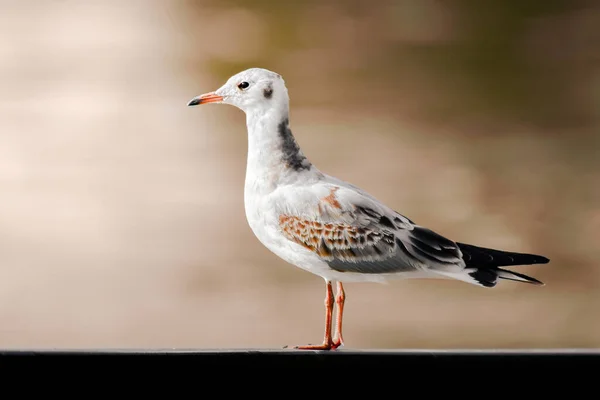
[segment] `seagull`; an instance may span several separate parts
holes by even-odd
[[[244,205],[247,222],[259,242],[284,261],[325,280],[325,332],[322,344],[290,346],[302,350],[334,350],[344,345],[342,330],[343,311],[346,298],[343,284],[350,282],[369,282],[382,283],[396,279],[417,278],[452,279],[487,288],[495,287],[500,279],[543,285],[539,280],[501,267],[549,263],[549,259],[540,255],[503,251],[453,241],[415,222],[386,205],[362,189],[319,170],[305,155],[296,140],[290,127],[289,94],[281,74],[262,68],[250,68],[231,77],[217,90],[194,97],[186,105],[195,106],[212,103],[231,105],[245,112],[248,142],[244,194]],[[334,301],[336,317],[334,334],[332,320]],[[333,290],[334,281],[336,286],[335,301]]]

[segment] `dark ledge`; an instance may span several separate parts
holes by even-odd
[[[87,358],[91,360],[98,359],[114,359],[121,363],[125,360],[161,360],[170,363],[189,359],[195,363],[206,363],[213,366],[217,364],[254,366],[260,365],[296,366],[300,365],[327,366],[331,365],[368,367],[379,366],[391,362],[398,366],[404,365],[417,366],[441,366],[448,367],[459,364],[466,364],[472,366],[508,366],[513,367],[527,365],[528,367],[537,366],[553,367],[560,366],[577,367],[594,363],[600,366],[600,349],[531,349],[431,350],[419,349],[407,350],[385,349],[378,350],[342,349],[334,351],[308,351],[287,349],[105,349],[0,349],[0,360],[7,361],[11,358],[30,359]]]
[[[418,398],[439,390],[444,398],[454,391],[463,398],[465,394],[473,392],[477,397],[495,395],[505,388],[512,397],[532,391],[539,399],[546,388],[556,396],[556,385],[564,387],[577,398],[584,397],[586,382],[591,384],[590,394],[595,388],[595,373],[600,370],[600,349],[483,349],[479,350],[397,349],[345,349],[329,352],[274,349],[0,349],[0,380],[6,388],[12,383],[16,388],[41,389],[46,395],[50,388],[72,389],[75,381],[78,385],[89,382],[77,390],[80,395],[92,390],[114,388],[113,393],[123,392],[122,386],[130,385],[136,394],[146,391],[156,394],[165,393],[167,398],[175,398],[173,392],[187,385],[202,398],[204,388],[209,387],[217,391],[219,397],[240,390],[243,397],[251,393],[263,395],[270,390],[280,396],[292,397],[302,389],[307,390],[310,398],[325,394],[328,388],[341,400],[351,398],[340,394],[346,389],[357,396],[357,387],[363,386],[371,398],[385,397],[373,394],[379,391],[387,397],[389,393],[396,397],[414,397],[411,393],[418,389]],[[159,390],[166,386],[166,393]],[[405,389],[411,385],[417,389]]]

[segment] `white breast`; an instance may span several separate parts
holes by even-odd
[[[295,266],[320,276],[324,276],[331,272],[327,264],[319,258],[316,254],[297,244],[287,239],[280,230],[279,223],[279,216],[281,213],[281,194],[275,193],[263,194],[259,193],[251,186],[246,188],[245,193],[245,210],[248,223],[251,229],[260,242],[268,249],[283,260]]]

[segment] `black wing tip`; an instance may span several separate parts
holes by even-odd
[[[547,285],[543,282],[531,277],[528,278],[530,279],[526,282],[524,283],[528,283],[537,286],[545,286]]]
[[[527,275],[513,271],[504,270],[502,269],[498,269],[498,277],[501,279],[509,280],[526,283],[531,284],[537,286],[545,286],[545,283],[537,279]]]
[[[520,265],[547,264],[548,264],[550,260],[546,257],[541,255],[533,254],[522,254],[516,253],[524,257],[528,258],[528,260],[526,259],[523,260],[523,264]],[[530,261],[527,264],[526,261]]]
[[[538,254],[518,253],[514,253],[507,252],[507,254],[512,254],[518,257],[521,257],[528,260],[525,261],[528,261],[532,264],[545,264],[549,263],[550,259],[546,257]]]
[[[468,266],[480,267],[487,266],[495,267],[502,266],[534,265],[535,264],[546,264],[550,262],[549,258],[538,254],[520,253],[481,247],[473,245],[456,242],[459,248],[463,254],[463,258]]]
[[[491,288],[496,286],[499,279],[501,279],[530,284],[537,286],[545,286],[545,283],[537,279],[527,275],[513,271],[506,270],[498,268],[489,269],[481,268],[469,273],[469,276],[480,285],[487,288]]]
[[[525,265],[544,264],[548,264],[550,260],[547,257],[535,254],[519,253],[506,253],[509,254],[513,254],[515,257],[515,261],[519,263],[513,265]]]
[[[536,264],[545,264],[549,263],[550,259],[544,256],[539,255],[535,255],[536,258],[537,256],[538,262],[537,260]]]

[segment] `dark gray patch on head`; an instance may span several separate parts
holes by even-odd
[[[307,170],[311,169],[311,164],[307,158],[302,153],[289,127],[289,121],[286,117],[278,126],[278,131],[281,142],[281,148],[283,161],[287,167],[291,168],[296,171]]]
[[[263,94],[266,99],[268,99],[272,98],[273,93],[273,89],[272,84],[273,83],[269,82],[268,86],[264,89]]]

